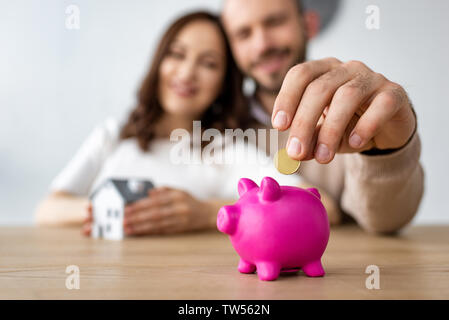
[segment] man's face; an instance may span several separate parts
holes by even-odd
[[[229,38],[235,60],[242,71],[257,82],[259,89],[274,93],[278,93],[287,72],[292,66],[305,60],[306,39],[301,16],[296,5],[293,0],[226,0],[222,13],[223,23]]]

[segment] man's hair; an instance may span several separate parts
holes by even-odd
[[[294,2],[296,3],[298,10],[301,14],[304,13],[304,9],[302,0],[295,0]]]
[[[297,0],[293,1],[297,4],[300,14],[312,9],[313,11],[317,12],[320,17],[320,21],[321,23],[320,28],[320,32],[330,25],[337,13],[340,6],[341,0]]]

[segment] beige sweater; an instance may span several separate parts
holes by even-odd
[[[366,230],[372,232],[390,233],[397,231],[411,221],[418,209],[424,190],[424,172],[419,160],[421,147],[419,137],[416,132],[410,142],[403,148],[391,154],[371,156],[360,154],[338,154],[332,162],[326,165],[322,165],[315,161],[309,161],[302,163],[301,173],[307,181],[324,189],[337,201],[342,211],[356,220],[358,224]]]
[[[415,132],[408,144],[399,150],[387,155],[366,155],[358,153],[346,154],[337,154],[332,162],[326,165],[320,164],[314,160],[302,162],[299,172],[308,183],[328,193],[336,202],[341,211],[337,210],[330,214],[331,223],[336,224],[347,220],[348,216],[353,218],[362,228],[369,232],[380,233],[394,233],[410,222],[417,212],[424,190],[424,171],[419,161],[421,149],[421,145],[418,133]],[[263,128],[271,128],[269,116],[265,118],[260,114],[256,117]],[[288,133],[283,131],[279,136],[279,147],[285,146]]]

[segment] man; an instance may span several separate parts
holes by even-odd
[[[360,61],[343,62],[334,58],[305,62],[307,39],[316,28],[316,23],[302,11],[301,5],[295,0],[224,0],[222,19],[237,63],[241,70],[256,82],[256,90],[252,98],[251,111],[262,125],[288,132],[287,151],[290,157],[299,160],[317,160],[304,162],[299,172],[311,183],[329,192],[338,202],[342,210],[357,221],[364,229],[371,232],[386,233],[395,232],[408,223],[415,215],[422,197],[424,174],[419,162],[420,152],[420,142],[416,129],[416,117],[406,93],[402,87],[370,69]],[[333,217],[331,221],[338,222],[341,217]]]

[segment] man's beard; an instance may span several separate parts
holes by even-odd
[[[272,80],[276,80],[281,77],[282,79],[274,86],[269,87],[262,84],[255,79],[250,73],[249,76],[256,82],[256,90],[258,90],[271,95],[277,95],[281,88],[284,79],[287,74],[280,74],[281,70],[280,72],[275,72],[270,75]],[[263,62],[266,59],[268,59],[274,56],[285,54],[290,54],[291,50],[290,48],[279,49],[275,48],[271,48],[264,52],[260,57],[257,62],[253,63],[250,67],[250,70],[257,66],[258,64]],[[300,63],[303,63],[306,59],[306,48],[307,46],[305,42],[303,47],[298,54],[298,56],[293,60],[292,65],[289,66],[287,70]]]

